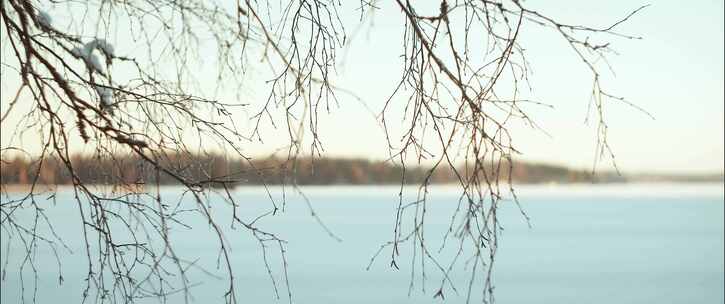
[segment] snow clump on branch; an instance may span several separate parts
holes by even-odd
[[[52,24],[52,19],[49,14],[43,11],[39,10],[38,11],[36,17],[40,27],[44,30],[47,31],[53,29]]]

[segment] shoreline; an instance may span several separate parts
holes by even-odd
[[[657,180],[653,181],[635,181],[600,183],[558,183],[554,182],[544,183],[514,183],[512,186],[517,193],[521,190],[570,190],[575,191],[586,188],[593,189],[649,188],[667,188],[674,187],[678,188],[687,187],[718,187],[725,188],[723,181],[678,181]],[[365,188],[372,187],[390,189],[401,189],[401,184],[305,184],[296,186],[303,190],[346,189]],[[93,190],[121,193],[144,193],[147,187],[143,185],[116,185],[88,184],[87,187]],[[274,184],[250,184],[230,186],[229,190],[233,192],[254,190],[267,188],[271,191],[278,191],[284,189],[288,191],[294,191],[292,185]],[[33,193],[38,194],[74,189],[72,184],[35,184]],[[0,193],[9,194],[27,193],[31,190],[32,184],[0,184]],[[453,190],[458,189],[460,185],[455,183],[429,184],[429,189]],[[159,185],[161,189],[185,188],[180,184]],[[405,184],[402,189],[418,189],[421,185],[413,184]],[[501,183],[501,192],[509,192],[509,186]],[[213,190],[222,190],[223,188],[209,187]],[[156,185],[151,185],[148,189],[155,189]]]

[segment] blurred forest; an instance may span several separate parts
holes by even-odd
[[[403,167],[386,162],[361,159],[335,158],[301,158],[291,167],[285,167],[285,160],[273,157],[261,159],[233,159],[218,155],[169,154],[169,156],[161,161],[166,166],[173,167],[191,180],[206,181],[209,186],[221,186],[221,182],[231,186],[244,185],[278,184],[294,182],[300,185],[365,184],[400,184],[405,171],[404,184],[421,184],[429,174],[430,168],[425,166]],[[127,155],[108,158],[99,158],[81,155],[75,155],[70,158],[70,162],[81,182],[91,184],[116,184],[139,185],[159,183],[165,185],[178,183],[173,178],[151,166],[137,157]],[[588,170],[574,170],[559,166],[519,162],[515,162],[510,170],[507,164],[500,167],[501,181],[510,177],[514,183],[624,182],[628,179],[613,172],[598,172],[593,175]],[[26,157],[5,158],[0,166],[1,184],[30,184],[34,183],[50,185],[73,184],[73,179],[60,159],[51,157],[40,159],[30,159]],[[440,167],[430,176],[429,182],[433,184],[455,183],[458,179],[452,169]],[[460,165],[457,170],[463,175],[466,171],[465,165]],[[488,172],[495,172],[493,166]]]

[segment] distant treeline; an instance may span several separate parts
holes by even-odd
[[[219,155],[193,155],[171,154],[158,161],[178,175],[190,181],[206,183],[213,185],[223,181],[235,185],[276,184],[294,182],[303,185],[356,184],[399,184],[403,177],[403,167],[389,163],[371,161],[363,159],[323,158],[300,158],[293,164],[277,158],[256,159],[252,160],[229,158]],[[71,157],[70,163],[77,178],[87,184],[157,184],[179,184],[178,180],[134,156],[116,156],[112,158],[99,158],[80,155]],[[0,170],[2,184],[29,184],[36,180],[41,184],[73,184],[70,172],[60,160],[52,157],[30,160],[21,156],[2,160]],[[593,176],[587,171],[569,169],[557,166],[516,162],[510,173],[507,165],[502,166],[499,176],[501,180],[507,180],[509,175],[515,183],[531,183],[614,182],[626,181],[624,177],[611,173],[599,173]],[[405,184],[421,184],[429,174],[430,168],[422,166],[405,167]],[[430,183],[455,183],[457,179],[454,171],[441,165],[430,177]],[[466,169],[462,166],[458,169],[460,174],[465,174]],[[494,170],[486,170],[492,175]]]

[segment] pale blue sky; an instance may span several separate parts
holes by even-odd
[[[620,27],[619,32],[642,36],[642,41],[613,40],[613,48],[621,54],[609,57],[616,75],[606,72],[604,85],[613,92],[648,110],[656,117],[654,121],[634,109],[615,103],[610,103],[607,116],[610,127],[609,140],[616,154],[618,164],[623,171],[692,172],[723,172],[723,68],[723,1],[700,1],[657,1]],[[523,159],[590,169],[594,161],[595,133],[592,127],[584,124],[591,86],[591,76],[561,38],[548,31],[533,29],[524,32],[521,41],[528,50],[528,55],[534,71],[532,76],[533,94],[540,100],[554,105],[555,109],[530,108],[534,116],[552,138],[526,127],[515,128],[515,143],[524,152]],[[375,19],[375,25],[367,35],[361,35],[354,40],[343,69],[343,86],[350,88],[362,97],[371,108],[379,109],[399,78],[400,64],[394,54],[400,53],[400,19],[394,7],[383,5],[383,10]],[[363,108],[350,99],[345,106],[335,112],[328,123],[339,127],[322,131],[328,154],[383,158],[385,145],[381,132],[371,132],[375,125]],[[567,23],[580,23],[598,26],[607,25],[644,3],[629,1],[527,1],[530,5]]]
[[[612,39],[613,47],[619,54],[609,58],[617,76],[605,71],[604,85],[612,92],[625,97],[655,115],[654,121],[634,109],[615,103],[609,105],[606,113],[610,129],[609,140],[616,154],[618,166],[625,172],[653,171],[658,172],[723,172],[723,86],[725,65],[723,61],[723,1],[657,1],[620,27],[619,32],[645,37],[641,40]],[[584,124],[591,86],[591,76],[563,39],[550,30],[542,30],[530,24],[522,33],[520,41],[526,49],[533,71],[531,78],[534,96],[540,101],[555,105],[554,109],[531,107],[530,114],[552,137],[524,126],[513,128],[514,143],[523,154],[520,159],[558,164],[581,168],[590,168],[594,162],[595,136],[593,126]],[[371,28],[366,27],[352,40],[338,69],[337,85],[352,91],[363,99],[370,109],[379,111],[399,80],[401,67],[402,14],[392,3],[382,1]],[[358,101],[340,93],[340,107],[320,116],[320,133],[326,156],[362,157],[383,160],[387,155],[385,138],[374,117]],[[564,22],[601,26],[610,24],[646,2],[626,1],[538,1],[526,1],[530,7]],[[270,130],[265,143],[244,143],[245,150],[252,155],[264,155],[286,143],[284,132]],[[246,100],[254,106],[264,102],[266,88],[251,80],[245,87]],[[13,81],[3,73],[2,105],[7,105]],[[345,22],[352,33],[358,12],[346,12],[352,17]],[[240,112],[239,122],[243,122],[248,117]],[[3,147],[8,144],[4,130]],[[122,55],[124,46],[116,44]],[[33,146],[30,140],[26,140],[27,146]],[[206,74],[203,65],[200,75]],[[221,96],[234,96],[230,92]],[[254,77],[253,67],[249,77]]]

